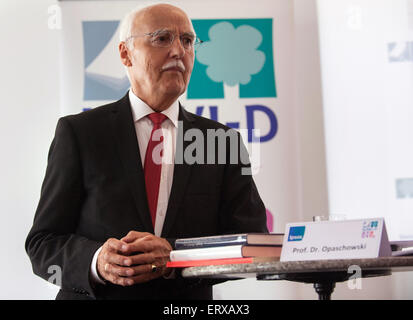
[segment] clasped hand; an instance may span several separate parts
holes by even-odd
[[[97,268],[100,276],[106,280],[112,283],[123,286],[130,286],[139,283],[143,283],[167,274],[170,270],[166,269],[166,263],[169,259],[169,254],[172,248],[168,241],[149,233],[144,232],[130,231],[126,236],[119,240],[114,238],[108,239],[104,244],[97,260]]]

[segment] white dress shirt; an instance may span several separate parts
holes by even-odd
[[[173,180],[174,162],[176,146],[176,138],[178,130],[179,103],[177,99],[171,106],[162,112],[167,118],[161,125],[163,140],[163,151],[161,173],[159,192],[154,231],[155,236],[161,235],[166,213]],[[141,165],[144,169],[144,163],[146,150],[150,137],[153,126],[152,121],[146,116],[155,111],[133,93],[131,88],[129,91],[129,97],[140,153],[142,163],[137,165]],[[94,255],[91,265],[91,280],[100,283],[104,283],[97,274],[97,258],[99,253],[102,248],[99,248]]]

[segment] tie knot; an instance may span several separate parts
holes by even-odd
[[[151,120],[154,125],[154,126],[158,126],[167,118],[164,114],[156,112],[155,112],[148,115],[149,119]]]

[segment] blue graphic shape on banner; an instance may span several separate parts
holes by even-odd
[[[192,21],[196,34],[205,42],[196,49],[196,57],[187,95],[188,99],[215,99],[224,98],[224,83],[230,86],[239,85],[239,98],[276,97],[276,91],[273,56],[272,25],[272,19],[200,19]]]
[[[82,21],[84,53],[84,100],[117,100],[123,96],[130,86],[128,79],[126,74],[117,77],[106,73],[108,70],[102,70],[99,72],[87,70],[94,63],[102,60],[108,63],[120,63],[119,57],[113,57],[113,48],[109,47],[119,25],[119,21]]]
[[[389,62],[400,62],[413,61],[413,44],[412,40],[407,42],[394,42],[388,43],[388,56]]]
[[[270,108],[263,105],[247,105],[246,108],[247,119],[248,137],[248,142],[256,141],[265,142],[269,141],[274,138],[278,130],[278,123],[277,119],[275,115]],[[251,129],[255,128],[254,117],[254,113],[258,111],[264,113],[270,121],[270,128],[269,132],[264,135],[258,137],[254,135],[254,131]]]
[[[413,198],[413,178],[402,178],[400,179],[396,179],[396,194],[398,199],[411,198]]]

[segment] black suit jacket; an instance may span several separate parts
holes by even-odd
[[[163,299],[167,298],[194,299],[208,299],[212,297],[212,283],[204,280],[188,280],[181,277],[171,280],[161,278],[131,287],[123,287],[110,284],[93,286],[89,281],[89,272],[92,258],[97,249],[109,238],[121,238],[131,230],[153,233],[146,195],[143,169],[128,95],[127,93],[121,100],[89,111],[59,119],[53,141],[50,148],[46,173],[34,222],[26,241],[26,250],[31,260],[34,273],[45,279],[50,279],[50,266],[58,266],[62,271],[62,284],[57,299],[86,299],[90,298],[105,299]],[[267,232],[265,209],[251,176],[241,174],[242,164],[229,164],[229,155],[225,164],[175,164],[173,182],[162,234],[173,245],[176,238],[244,232]],[[191,145],[192,141],[179,142],[189,129],[198,128],[206,138],[207,129],[231,129],[216,122],[188,112],[180,105],[179,117],[180,123],[176,154]]]

